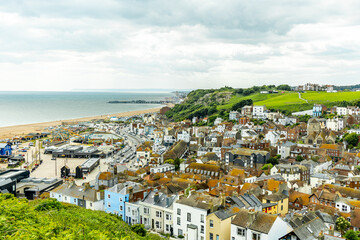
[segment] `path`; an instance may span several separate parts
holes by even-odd
[[[308,100],[304,99],[301,97],[301,93],[299,92],[298,91],[299,96],[299,100],[300,99],[306,102],[307,104],[308,102]]]

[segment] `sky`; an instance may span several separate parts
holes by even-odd
[[[321,84],[348,85],[360,83],[360,0],[300,0],[258,0],[252,1],[230,0],[184,0],[180,1],[162,0],[98,0],[14,0],[0,2],[0,90],[39,91],[65,91],[75,89],[135,89],[157,88],[180,89],[215,88],[224,86],[241,87],[269,84],[288,84],[293,86],[309,82]]]

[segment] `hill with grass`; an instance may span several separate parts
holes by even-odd
[[[287,85],[274,86],[273,84],[268,86],[256,87],[245,89],[235,89],[230,87],[226,87],[219,89],[209,89],[205,90],[201,89],[190,92],[183,103],[175,105],[173,109],[165,114],[174,121],[180,121],[186,119],[190,119],[193,117],[202,117],[209,116],[209,122],[213,121],[216,117],[220,117],[227,119],[230,110],[235,110],[240,111],[243,106],[252,104],[257,105],[266,105],[267,109],[274,111],[279,111],[288,115],[294,112],[308,110],[312,109],[314,104],[323,104],[328,107],[354,105],[360,106],[360,92],[345,91],[333,93],[309,91],[304,93],[290,91],[291,88]],[[273,93],[261,93],[261,91],[268,91]]]
[[[0,194],[0,239],[96,239],[124,239],[128,240],[132,239],[155,240],[163,239],[157,235],[142,232],[141,236],[131,230],[131,228],[117,216],[100,211],[95,211],[89,210],[72,205],[60,203],[55,200],[38,200],[29,202],[27,199],[18,199],[9,194]]]

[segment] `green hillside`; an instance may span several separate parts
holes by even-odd
[[[335,93],[319,92],[314,92],[310,91],[305,93],[301,93],[301,100],[299,97],[299,93],[291,91],[287,91],[288,85],[283,85],[276,87],[273,85],[269,86],[255,87],[247,89],[235,89],[227,87],[219,89],[197,90],[191,92],[184,103],[178,104],[170,111],[166,115],[173,120],[178,121],[195,117],[202,117],[209,116],[210,122],[219,116],[226,119],[230,110],[240,110],[242,106],[250,104],[259,105],[265,105],[268,109],[276,111],[281,111],[286,114],[298,111],[308,110],[312,108],[313,104],[323,104],[329,107],[336,105],[342,106],[351,105],[360,105],[360,92],[339,92]],[[263,90],[277,90],[279,93],[263,94],[259,93]]]
[[[130,227],[116,216],[100,211],[93,211],[78,207],[73,205],[63,204],[53,200],[40,200],[29,202],[25,199],[18,199],[9,194],[0,194],[0,239],[79,239],[128,239],[148,239],[161,240],[159,236],[148,233],[145,237],[141,237],[135,233],[131,231]]]

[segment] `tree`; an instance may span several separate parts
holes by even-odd
[[[299,154],[296,158],[296,161],[300,162],[304,160],[304,158],[300,155]]]
[[[350,222],[348,221],[343,217],[338,217],[336,221],[336,225],[337,229],[341,232],[341,235],[344,235],[345,231],[351,226]]]
[[[271,164],[273,166],[279,164],[279,162],[277,158],[273,157],[269,158],[266,162],[267,164]]]
[[[357,232],[353,230],[349,230],[345,233],[344,237],[348,240],[360,240],[359,236],[359,232]]]
[[[269,170],[274,166],[270,163],[268,163],[264,165],[261,169],[262,170]]]
[[[177,158],[174,160],[175,170],[176,171],[178,171],[180,169],[180,165],[181,161],[179,158]]]
[[[311,117],[312,116],[305,114],[307,115],[302,115],[298,117],[300,122],[308,122],[308,121]]]
[[[241,111],[241,108],[247,105],[252,105],[253,103],[252,99],[247,99],[245,100],[241,100],[241,101],[237,103],[232,106],[231,110],[236,111]]]
[[[283,84],[285,85],[280,85],[276,88],[279,90],[282,90],[291,91],[291,87],[288,85]]]
[[[349,145],[349,149],[350,147],[351,146],[357,146],[359,142],[359,135],[355,133],[353,133],[346,135],[344,138],[344,139]]]

